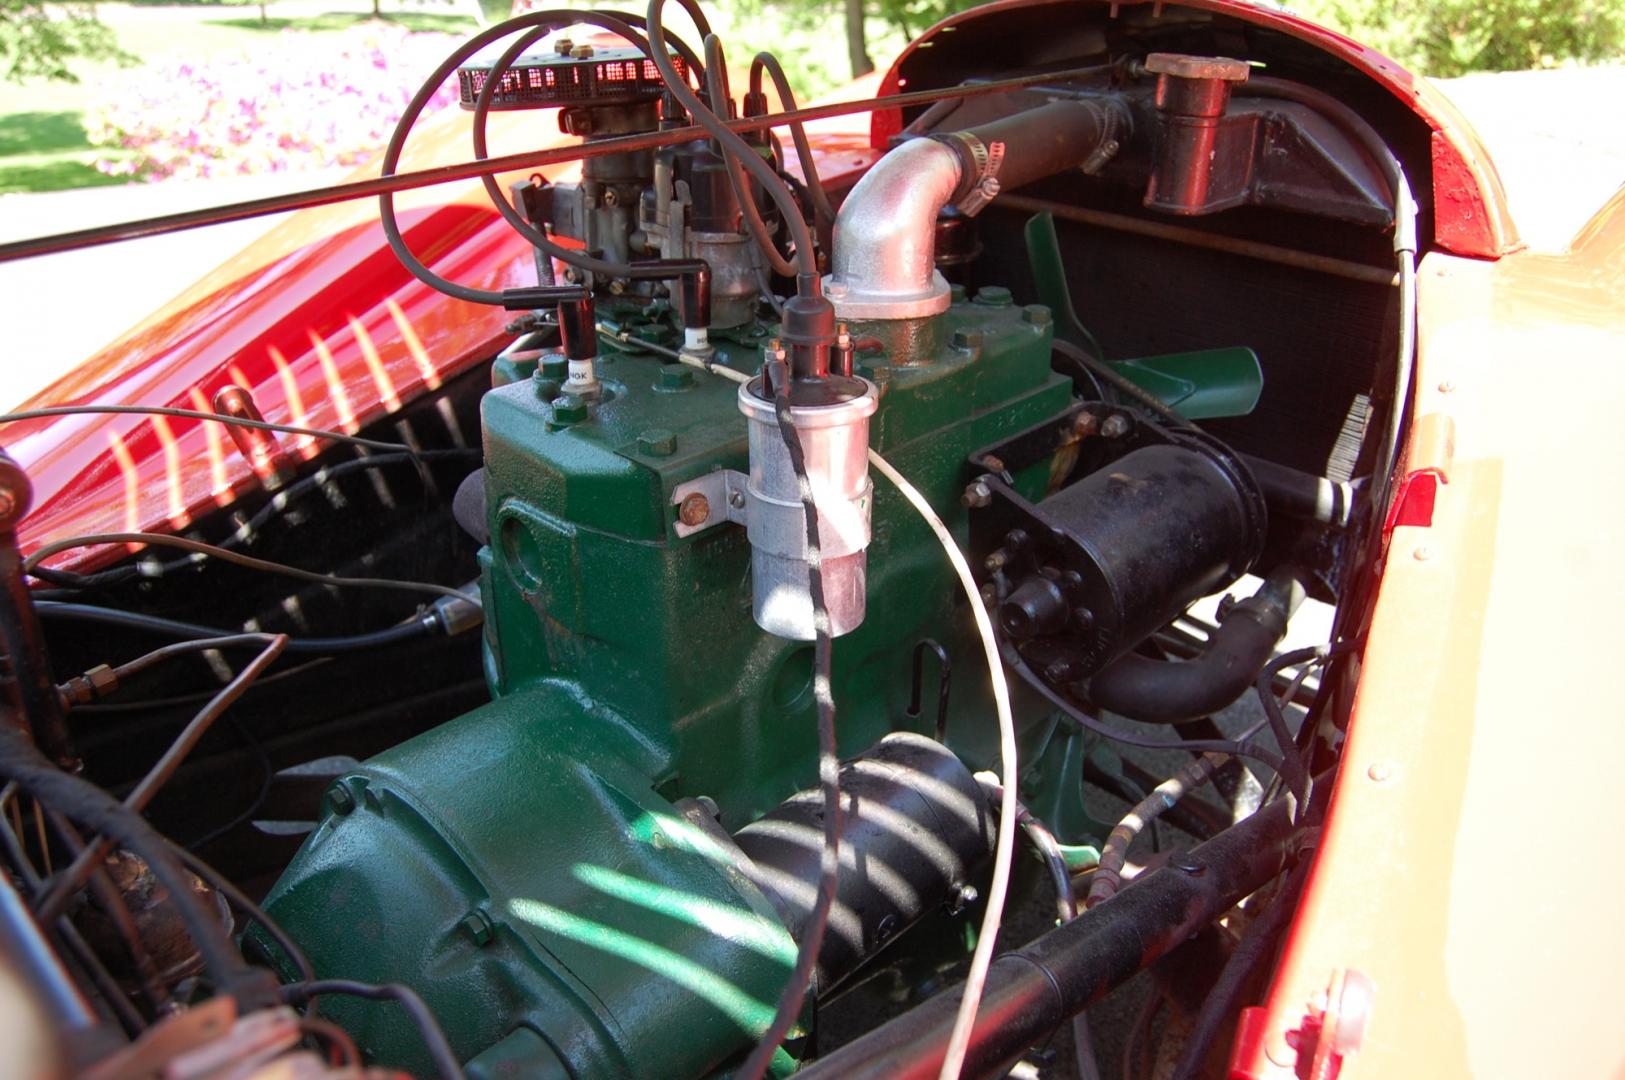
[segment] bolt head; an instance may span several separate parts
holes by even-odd
[[[689,388],[694,384],[694,371],[689,367],[679,363],[663,365],[660,374],[659,388],[666,390],[677,390]]]
[[[1121,414],[1113,414],[1105,419],[1100,428],[1100,433],[1110,439],[1119,438],[1129,433],[1131,426],[1130,421]]]
[[[746,498],[743,492],[737,490],[729,491],[728,497],[730,506],[736,510],[745,508],[746,503]]]
[[[679,505],[679,520],[687,527],[697,527],[704,524],[711,517],[711,512],[708,500],[705,495],[697,492],[685,496]]]
[[[953,331],[950,337],[950,344],[954,349],[969,351],[981,348],[983,341],[983,335],[979,330],[961,328]]]
[[[1077,413],[1072,422],[1072,431],[1080,437],[1087,437],[1092,436],[1098,432],[1100,427],[1100,420],[1094,413],[1087,411]]]
[[[356,803],[353,795],[348,788],[341,785],[333,788],[328,795],[328,802],[334,813],[341,815],[347,815],[355,809]]]
[[[563,425],[571,424],[585,420],[588,415],[587,405],[580,399],[572,395],[561,395],[551,402],[552,421],[556,424]]]
[[[988,506],[991,501],[991,489],[983,482],[979,480],[971,483],[966,489],[961,498],[962,505],[972,508],[980,508]]]
[[[640,452],[652,456],[668,456],[676,451],[676,438],[674,433],[667,429],[659,428],[643,431],[638,438],[638,447]]]
[[[1012,302],[1012,294],[1008,288],[997,286],[986,286],[978,290],[974,302],[982,305],[1000,307],[1009,306]]]
[[[1050,308],[1040,304],[1030,304],[1023,308],[1023,320],[1033,326],[1040,329],[1049,327],[1053,321],[1053,316]]]
[[[1206,866],[1187,853],[1177,853],[1169,859],[1167,866],[1191,876],[1200,876],[1205,873]]]
[[[984,561],[985,568],[991,573],[995,573],[1002,569],[1006,564],[1006,554],[1001,550],[990,553]]]
[[[482,911],[476,910],[469,913],[459,922],[463,929],[470,937],[477,946],[483,946],[489,943],[494,935],[494,927],[489,917]]]

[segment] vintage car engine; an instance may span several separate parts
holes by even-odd
[[[869,1076],[998,1075],[1088,1004],[1190,939],[1211,981],[1233,946],[1209,925],[1249,894],[1290,903],[1302,879],[1290,873],[1324,804],[1314,779],[1335,765],[1350,655],[1369,601],[1368,566],[1402,415],[1416,211],[1398,155],[1336,99],[1218,54],[1223,35],[1140,26],[1120,37],[1073,35],[1042,64],[999,53],[909,102],[883,154],[838,184],[823,185],[799,124],[777,127],[763,87],[783,76],[765,53],[737,104],[715,36],[698,53],[663,30],[656,0],[647,17],[538,12],[481,35],[450,59],[482,159],[490,111],[544,110],[581,143],[580,175],[484,183],[535,253],[535,279],[493,293],[447,282],[418,258],[386,197],[383,232],[411,274],[457,299],[509,310],[508,344],[477,377],[441,393],[440,416],[478,416],[478,449],[447,489],[450,516],[372,526],[342,498],[324,512],[331,535],[398,532],[376,557],[471,575],[434,543],[477,545],[478,590],[405,618],[432,636],[477,626],[486,703],[436,696],[433,683],[477,676],[419,652],[356,679],[368,751],[339,759],[242,938],[248,956],[301,986],[301,959],[321,978],[411,988],[469,1078]],[[422,1076],[449,1069],[415,1012],[329,995],[321,1007],[369,1060]],[[1154,808],[1202,844],[1143,868],[1125,861],[1145,822],[1119,805]],[[150,626],[176,607],[160,572],[114,579]],[[1332,633],[1282,652],[1292,619],[1311,603]],[[1230,806],[1171,808],[1210,779]],[[1163,754],[1158,776],[1119,760],[1117,746]],[[105,688],[88,674],[62,700],[92,705]],[[1073,299],[1099,289],[1095,326],[1084,326]],[[415,117],[407,116],[383,164],[389,178]],[[51,597],[43,617],[95,619]],[[1024,904],[1047,934],[1010,931]],[[1313,222],[1313,255],[1285,250]],[[973,1025],[959,1003],[986,999]]]

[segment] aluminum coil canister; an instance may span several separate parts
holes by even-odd
[[[833,637],[848,633],[862,624],[866,609],[866,550],[871,538],[872,485],[868,473],[868,422],[878,406],[876,386],[861,378],[834,376],[814,383],[820,401],[793,404],[790,410],[803,450],[805,465],[818,512],[823,589]],[[746,515],[748,537],[752,547],[753,614],[757,624],[770,633],[796,641],[815,638],[810,594],[806,521],[798,481],[777,421],[774,402],[763,397],[759,378],[739,387],[739,405],[748,422],[749,456]]]

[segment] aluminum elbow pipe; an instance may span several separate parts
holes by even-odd
[[[835,225],[833,272],[825,279],[824,293],[834,304],[838,319],[900,319],[937,315],[950,305],[950,285],[934,265],[934,225],[938,214],[953,198],[964,176],[960,156],[952,147],[929,138],[915,138],[891,150],[861,178],[841,206]]]

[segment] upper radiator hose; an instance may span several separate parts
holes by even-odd
[[[976,214],[1001,190],[1015,189],[1113,151],[1129,130],[1129,110],[1120,100],[1105,98],[1056,101],[969,129],[910,140],[890,151],[861,179],[842,204],[835,224],[833,271],[825,281],[825,292],[835,305],[837,317],[847,319],[903,319],[939,314],[950,305],[950,286],[933,264],[934,223],[940,210],[951,204],[966,214]]]

